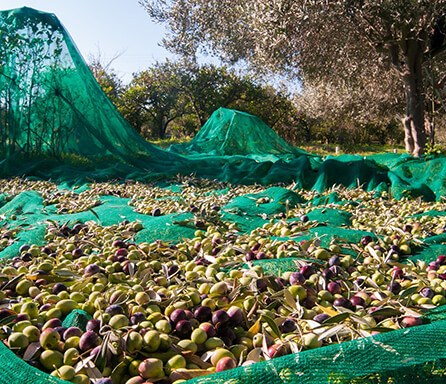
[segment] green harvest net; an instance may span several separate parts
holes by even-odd
[[[88,190],[93,182],[116,180],[122,183],[157,182],[173,195],[165,198],[181,199],[182,184],[172,185],[165,182],[176,174],[189,175],[242,185],[294,184],[294,189],[275,186],[257,194],[249,194],[230,199],[221,207],[223,220],[237,224],[241,231],[246,233],[264,225],[298,204],[315,207],[308,217],[323,224],[298,235],[298,241],[318,237],[325,246],[334,236],[356,244],[365,234],[376,235],[351,228],[350,214],[341,208],[346,205],[360,206],[362,201],[345,201],[335,192],[305,201],[294,190],[303,189],[323,192],[337,185],[388,194],[398,199],[418,196],[428,201],[440,201],[446,193],[446,157],[415,159],[405,155],[385,154],[366,157],[347,155],[326,158],[309,154],[288,144],[257,118],[244,113],[223,109],[218,109],[191,143],[171,147],[168,151],[161,150],[142,139],[120,115],[99,87],[68,34],[55,16],[28,8],[0,12],[0,177],[22,176],[58,182],[61,191],[70,190],[76,196]],[[388,383],[445,382],[440,373],[446,369],[446,320],[441,308],[431,316],[438,322],[291,355],[250,366],[197,379],[196,383],[333,383],[356,382]],[[176,213],[155,217],[136,212],[131,205],[132,197],[101,196],[96,208],[74,213],[60,213],[54,205],[46,205],[41,195],[33,191],[25,191],[11,198],[7,193],[0,194],[0,217],[2,228],[17,228],[19,235],[15,241],[0,252],[2,258],[17,257],[21,244],[43,244],[47,222],[69,223],[95,221],[102,225],[113,225],[125,220],[140,221],[145,229],[138,233],[135,240],[177,242],[184,238],[193,238],[196,228],[185,223],[193,217],[190,213]],[[63,382],[39,371],[20,360],[0,342],[0,383],[59,383]],[[429,261],[446,251],[446,235],[432,235],[413,251],[412,258]],[[291,259],[257,261],[267,270],[274,272],[289,270],[296,266]],[[88,316],[76,310],[65,319],[64,325],[84,326]],[[422,214],[434,216],[444,215],[444,212],[434,211]],[[212,193],[223,196],[229,191],[223,188]],[[408,216],[417,216],[418,212],[409,212]]]
[[[289,144],[261,120],[255,116],[242,112],[223,108],[219,108],[205,124],[194,138],[188,143],[173,145],[168,150],[188,155],[204,156],[202,154],[222,156],[230,156],[241,155],[265,161],[268,157],[275,160],[280,157],[292,157],[299,154],[305,154],[305,152]]]

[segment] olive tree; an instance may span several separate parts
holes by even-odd
[[[425,114],[426,66],[435,67],[437,62],[444,58],[446,25],[446,0],[329,0],[325,1],[293,0],[139,0],[154,19],[167,24],[169,32],[163,43],[166,47],[177,53],[190,56],[198,52],[215,54],[228,63],[247,63],[252,69],[270,73],[281,73],[300,77],[304,82],[318,80],[334,86],[341,86],[346,82],[358,88],[381,84],[381,75],[393,70],[405,95],[405,109],[402,113],[407,151],[416,156],[422,155],[425,144]]]

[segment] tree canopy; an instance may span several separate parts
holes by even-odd
[[[390,95],[393,90],[392,85],[399,84],[399,92],[405,93],[405,110],[400,111],[404,121],[406,149],[416,156],[422,155],[425,142],[425,122],[427,77],[438,76],[432,83],[440,83],[445,73],[441,69],[446,47],[446,0],[348,0],[313,1],[307,0],[139,0],[154,19],[167,24],[169,32],[164,41],[166,47],[177,53],[190,56],[199,52],[216,54],[228,63],[245,62],[257,71],[281,73],[300,77],[304,84],[314,85],[316,81],[338,89],[347,85],[354,90],[375,90],[367,94]]]
[[[93,59],[89,66],[99,84],[125,118],[141,133],[146,137],[163,139],[166,135],[193,136],[204,124],[215,110],[221,107],[236,109],[255,115],[282,134],[294,124],[290,117],[295,112],[293,104],[288,94],[273,87],[253,80],[247,76],[242,76],[224,66],[216,66],[212,64],[201,65],[179,61],[158,62],[148,69],[135,74],[128,85],[123,84],[108,65],[101,65],[99,59]]]

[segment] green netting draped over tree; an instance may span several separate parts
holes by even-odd
[[[277,156],[305,154],[305,152],[289,144],[269,127],[261,120],[255,116],[239,111],[223,108],[219,108],[212,115],[199,132],[189,143],[173,145],[169,149],[172,151],[185,154],[202,156],[203,154],[223,156],[245,155],[250,156]]]
[[[99,88],[97,83],[68,34],[55,15],[41,12],[26,7],[0,13],[0,27],[1,49],[0,53],[1,129],[0,150],[4,158],[19,153],[30,156],[43,153],[60,158],[64,155],[74,154],[91,157],[104,157],[111,155],[118,157],[142,154],[149,156],[153,154],[160,161],[164,153],[142,139],[130,125],[126,122]]]
[[[407,196],[419,196],[432,201],[439,201],[446,194],[446,159],[442,157],[416,159],[405,155],[387,154],[366,157],[348,155],[324,158],[306,153],[288,144],[257,118],[241,112],[219,109],[190,143],[173,147],[168,151],[161,150],[142,139],[117,111],[101,90],[65,29],[54,15],[26,8],[0,12],[0,174],[3,178],[18,175],[58,181],[61,188],[79,186],[77,193],[88,188],[86,182],[116,179],[150,181],[162,180],[177,173],[188,174],[239,184],[263,184],[294,183],[296,190],[300,188],[322,192],[335,185],[364,188],[369,191],[388,192],[398,199]],[[431,373],[446,369],[445,323],[441,320],[414,329],[398,331],[291,355],[250,366],[197,379],[196,383],[344,383],[349,382],[398,383],[442,381],[443,377]],[[19,239],[1,252],[0,257],[13,258],[24,243],[43,244],[46,222],[79,222],[96,221],[102,225],[116,224],[124,219],[143,222],[145,229],[138,233],[135,241],[153,241],[158,239],[171,242],[193,236],[195,229],[183,224],[193,216],[189,213],[173,214],[155,217],[136,212],[128,205],[131,199],[114,196],[101,197],[98,208],[76,213],[59,214],[54,206],[46,206],[38,192],[26,191],[9,200],[8,196],[0,195],[1,225],[10,225],[15,215],[21,230]],[[223,219],[238,225],[245,232],[261,227],[293,205],[306,204],[317,207],[308,217],[322,224],[297,237],[298,241],[318,236],[325,246],[335,235],[354,243],[370,233],[348,228],[351,216],[337,207],[324,208],[325,204],[361,204],[357,202],[339,200],[336,192],[304,203],[298,193],[275,185],[261,193],[235,197],[221,207]],[[26,364],[0,343],[0,384],[23,383],[38,384],[63,382]],[[426,238],[424,244],[414,251],[413,257],[427,260],[445,251],[445,234]],[[265,270],[278,271],[291,270],[295,265],[290,258],[260,261]],[[74,313],[65,319],[68,324],[83,326],[87,318],[83,313]],[[445,318],[440,310],[436,315],[440,320]],[[430,216],[443,214],[431,211]],[[213,192],[223,194],[224,190]]]

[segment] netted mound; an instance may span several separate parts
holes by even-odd
[[[258,117],[242,112],[235,110],[223,108],[218,108],[211,116],[195,137],[189,143],[173,145],[168,150],[178,152],[183,154],[200,155],[204,154],[222,156],[245,155],[268,155],[303,154],[305,152],[291,145],[282,138]]]
[[[1,127],[0,144],[0,156],[6,158],[18,154],[29,156],[38,154],[60,158],[72,154],[90,157],[105,157],[110,156],[128,161],[130,156],[135,157],[139,155],[151,156],[159,161],[167,158],[163,151],[143,140],[131,126],[122,117],[100,88],[67,32],[55,15],[41,12],[27,7],[0,12],[0,58],[1,62],[0,91]],[[176,158],[170,154],[169,159]]]

